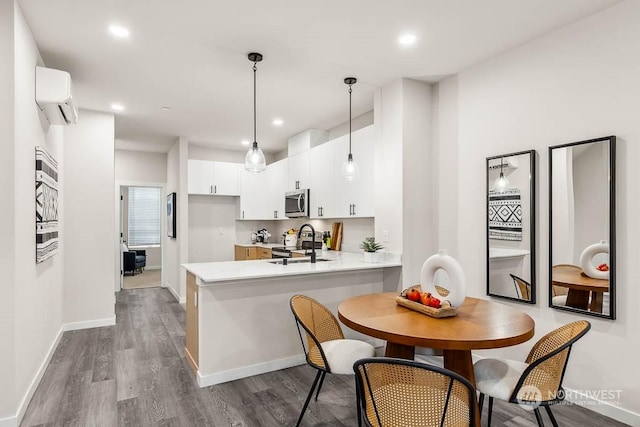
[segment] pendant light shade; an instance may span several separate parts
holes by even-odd
[[[263,56],[259,53],[249,53],[248,58],[253,64],[253,140],[252,146],[248,151],[245,157],[245,169],[249,171],[258,173],[264,171],[266,168],[266,162],[264,154],[258,146],[256,134],[256,81],[257,63],[263,60]]]
[[[356,83],[357,79],[354,77],[348,77],[344,79],[344,83],[349,86],[348,94],[349,92],[349,153],[347,159],[342,166],[342,174],[345,180],[349,181],[353,181],[357,179],[359,174],[359,169],[357,164],[354,160],[351,150],[352,126],[352,85]]]
[[[501,158],[500,172],[499,176],[494,183],[493,187],[495,191],[502,193],[506,190],[509,184],[509,180],[504,176],[503,169],[503,158]]]

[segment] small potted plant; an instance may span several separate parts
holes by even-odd
[[[377,251],[384,248],[381,244],[375,242],[375,237],[368,237],[361,243],[360,248],[364,249],[364,262],[375,262],[379,261]]]

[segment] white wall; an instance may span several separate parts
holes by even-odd
[[[169,287],[179,300],[182,295],[180,292],[180,251],[178,239],[182,238],[179,227],[176,231],[176,239],[170,238],[163,234],[164,255],[162,268],[165,282],[163,286]],[[170,150],[167,155],[167,186],[166,188],[167,194],[178,193],[179,189],[179,164],[180,144],[177,140]],[[180,222],[180,216],[178,216],[176,221]]]
[[[15,276],[7,282],[16,289],[12,303],[15,307],[15,370],[13,374],[15,379],[14,397],[10,401],[15,415],[19,409],[59,333],[63,319],[62,289],[63,285],[63,265],[66,243],[65,211],[62,205],[65,198],[65,163],[63,157],[63,134],[61,126],[51,126],[40,112],[35,102],[35,66],[42,62],[29,28],[17,4],[14,9],[15,81],[8,80],[14,84],[15,96],[14,134],[8,145],[13,145],[13,159],[15,169],[10,168],[14,176],[7,182],[13,182],[14,202],[6,205],[13,207],[13,222],[4,223],[6,228],[13,228],[14,238],[14,259]],[[58,206],[60,241],[58,254],[40,264],[35,263],[35,195],[34,164],[36,144],[45,147],[59,163]]]
[[[634,166],[640,156],[640,124],[637,105],[640,97],[640,52],[637,42],[640,38],[640,3],[627,1],[465,71],[453,79],[440,83],[439,100],[444,107],[439,113],[440,134],[449,136],[439,141],[439,150],[448,150],[447,143],[457,145],[457,159],[449,170],[458,177],[456,186],[458,218],[452,228],[457,229],[458,255],[467,275],[471,296],[485,296],[485,283],[484,158],[491,155],[534,148],[540,155],[539,173],[538,288],[539,301],[535,306],[503,302],[531,315],[536,321],[536,338],[565,323],[585,318],[591,322],[592,330],[574,347],[564,385],[573,390],[622,389],[619,404],[626,412],[600,405],[589,408],[610,413],[635,425],[640,425],[640,389],[637,384],[637,354],[640,350],[640,314],[636,302],[640,300],[639,273],[634,263],[640,253],[640,225],[635,219],[640,200],[635,184],[640,181],[640,169]],[[548,146],[610,135],[618,135],[617,180],[618,319],[610,321],[553,310],[548,305]],[[491,354],[523,359],[535,340],[522,345],[480,354],[486,356]],[[442,238],[451,238],[452,230],[441,225]],[[458,138],[454,140],[455,129],[443,130],[443,126],[457,126]],[[446,116],[455,113],[455,102],[459,105],[457,118]],[[444,179],[440,195],[450,183]]]
[[[141,183],[143,182],[158,183],[166,183],[167,179],[167,153],[158,153],[142,152],[123,150],[115,150],[115,177],[116,181],[121,181]]]
[[[0,278],[0,291],[2,295],[0,299],[0,339],[3,344],[0,353],[0,375],[3,385],[0,389],[0,426],[4,419],[13,417],[16,411],[17,401],[15,390],[15,299],[16,280],[14,247],[16,234],[13,226],[16,215],[15,208],[0,209],[0,223],[4,225],[0,232]],[[13,183],[15,169],[14,96],[14,1],[2,1],[0,5],[0,91],[3,95],[0,99],[0,141],[4,141],[0,145],[0,183]],[[15,197],[18,189],[13,185],[4,185],[3,198],[5,206],[15,206]]]
[[[189,200],[188,223],[189,235],[189,262],[234,261],[234,245],[236,240],[235,217],[237,213],[237,197],[215,196],[206,196],[190,195]]]
[[[76,256],[65,256],[64,263],[64,323],[87,322],[115,322],[113,284],[116,279],[114,266],[117,261],[113,249],[113,237],[116,233],[116,222],[113,205],[115,199],[114,178],[114,114],[81,110],[78,124],[65,128],[64,158],[65,170],[65,252]]]

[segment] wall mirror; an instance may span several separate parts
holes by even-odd
[[[611,319],[615,317],[615,136],[601,138],[556,146],[549,148],[550,173],[549,188],[549,261],[550,307]]]
[[[486,159],[487,195],[487,295],[494,296],[526,303],[534,304],[536,300],[535,261],[535,198],[536,194],[535,185],[536,154],[535,150],[526,151],[490,157]]]

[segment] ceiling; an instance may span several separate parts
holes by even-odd
[[[111,112],[111,103],[121,103],[126,109],[116,113],[116,148],[166,152],[179,135],[201,145],[244,151],[241,139],[252,140],[252,64],[245,55],[253,50],[264,54],[264,61],[258,64],[258,142],[265,152],[276,152],[286,148],[286,139],[308,128],[329,129],[348,121],[348,92],[342,78],[353,75],[359,80],[353,89],[353,116],[372,110],[375,89],[403,76],[433,82],[619,2],[615,0],[482,0],[405,0],[397,2],[377,0],[326,0],[319,2],[284,0],[188,0],[184,1],[152,0],[18,0],[47,66],[71,72],[78,106],[88,109]],[[107,30],[113,23],[130,29],[128,39],[115,39]],[[414,46],[399,46],[398,37],[406,32],[417,35]],[[276,116],[285,122],[278,128],[271,123]]]

